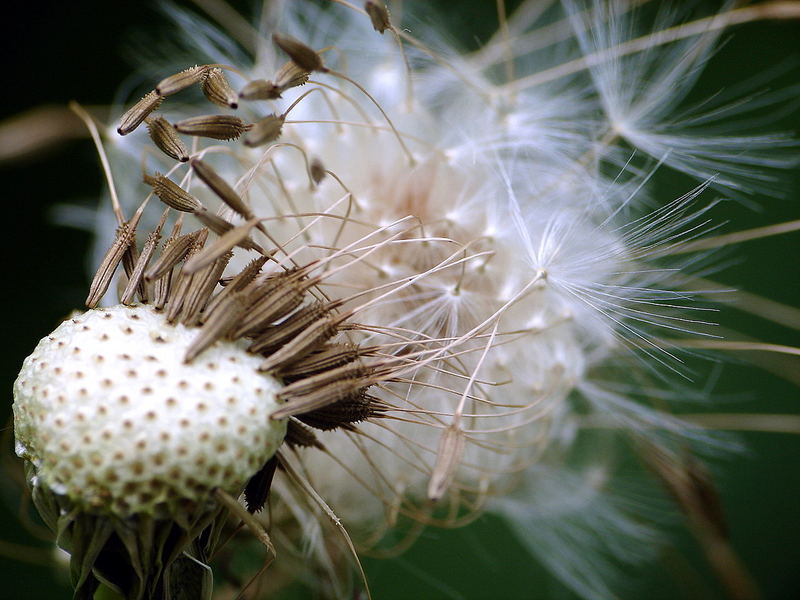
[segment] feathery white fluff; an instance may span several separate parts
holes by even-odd
[[[670,30],[683,16],[663,10],[643,24],[628,3],[564,1],[561,7],[526,1],[508,21],[509,43],[501,31],[479,51],[462,54],[450,48],[433,28],[414,19],[417,6],[405,6],[411,37],[423,39],[429,51],[408,38],[403,45],[412,70],[408,74],[394,35],[374,32],[367,17],[354,10],[308,2],[269,3],[256,27],[263,35],[250,47],[242,47],[192,14],[170,6],[167,11],[180,32],[168,45],[142,47],[144,87],[192,63],[235,65],[234,88],[254,78],[270,78],[287,59],[269,43],[268,33],[282,31],[323,52],[325,64],[362,84],[386,111],[410,152],[414,164],[375,105],[351,83],[322,73],[275,103],[244,103],[240,113],[251,120],[286,109],[294,99],[316,87],[289,112],[282,136],[274,146],[248,150],[240,144],[218,144],[204,149],[206,158],[245,196],[259,216],[286,217],[268,222],[271,235],[289,252],[307,261],[352,244],[375,229],[411,215],[416,225],[404,238],[430,238],[425,245],[397,240],[327,280],[322,288],[332,298],[343,297],[459,260],[459,264],[439,269],[359,313],[357,320],[375,328],[355,335],[365,344],[394,343],[410,339],[458,340],[459,360],[438,362],[413,385],[392,383],[375,392],[379,397],[400,398],[420,411],[394,414],[407,420],[361,424],[364,435],[332,431],[320,437],[328,452],[309,449],[300,456],[308,478],[364,547],[378,544],[383,534],[404,517],[447,524],[483,508],[485,498],[518,487],[514,495],[495,500],[490,507],[517,523],[530,548],[572,589],[587,597],[612,597],[604,555],[638,559],[655,534],[624,509],[618,493],[607,493],[615,458],[599,450],[590,469],[576,468],[567,458],[586,415],[598,414],[624,433],[647,436],[653,429],[690,437],[703,437],[657,409],[607,388],[608,379],[626,371],[610,368],[629,358],[643,381],[683,374],[679,354],[659,338],[694,332],[713,320],[694,295],[675,288],[676,275],[695,269],[696,257],[671,256],[680,244],[713,229],[711,185],[746,193],[757,190],[797,158],[783,151],[797,144],[781,134],[752,135],[709,124],[747,106],[733,102],[676,113],[717,45],[722,28],[715,23],[666,45],[648,31]],[[454,422],[466,440],[463,458],[445,499],[435,506],[425,499],[443,432]],[[145,195],[138,170],[146,134],[140,132],[114,142],[114,173],[130,203]],[[677,200],[646,208],[649,176],[655,164],[697,177],[701,185]],[[297,520],[312,543],[310,550],[331,572],[338,567],[325,553],[319,528],[299,507],[290,488],[277,481],[277,519]],[[306,163],[317,157],[331,174],[317,186],[310,181]],[[175,100],[162,108],[172,122],[196,106]],[[187,182],[194,194],[213,205],[204,187]],[[169,169],[172,163],[150,155],[151,168]],[[108,240],[107,217],[98,227],[101,248]],[[510,81],[506,61],[509,51],[514,59]]]

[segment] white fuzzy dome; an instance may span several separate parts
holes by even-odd
[[[136,513],[162,514],[179,501],[202,501],[214,487],[238,494],[244,483],[272,456],[285,436],[286,423],[269,419],[277,407],[276,394],[282,384],[256,370],[262,359],[245,352],[241,343],[218,342],[187,365],[182,358],[199,330],[167,324],[163,315],[146,306],[109,308],[92,310],[63,322],[53,333],[42,340],[24,363],[14,387],[14,412],[17,453],[35,467],[35,485],[43,485],[89,509],[108,510],[120,516]]]

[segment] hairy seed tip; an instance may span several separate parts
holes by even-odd
[[[204,65],[200,66],[196,65],[170,76],[159,82],[155,90],[157,94],[163,97],[175,94],[200,82],[204,79],[206,71],[208,67]]]

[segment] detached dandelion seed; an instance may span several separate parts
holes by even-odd
[[[688,448],[718,448],[725,443],[673,413],[668,401],[677,383],[689,380],[682,349],[743,347],[719,338],[701,274],[712,258],[705,252],[731,238],[715,237],[714,209],[720,194],[745,201],[780,188],[781,171],[798,164],[798,140],[781,133],[725,131],[709,124],[784,100],[779,93],[678,110],[727,26],[762,19],[800,19],[796,3],[771,2],[678,21],[670,10],[620,2],[521,2],[514,12],[497,2],[498,31],[483,47],[460,55],[415,19],[423,5],[299,1],[265,3],[257,37],[237,31],[232,42],[194,13],[169,5],[164,11],[182,30],[164,58],[154,43],[149,79],[118,120],[96,137],[115,203],[101,210],[96,240],[103,253],[83,312],[62,323],[26,360],[15,386],[15,434],[35,505],[70,557],[75,597],[90,599],[101,586],[131,600],[172,598],[181,585],[211,595],[213,566],[219,597],[268,598],[289,580],[311,579],[324,597],[342,598],[369,587],[357,554],[401,551],[427,526],[458,527],[489,511],[514,524],[521,543],[571,591],[584,598],[619,598],[618,564],[641,565],[662,542],[651,513],[626,496],[627,486],[615,479],[619,454],[638,454],[690,521],[721,585],[759,594],[728,541],[709,478]],[[257,573],[239,574],[234,559],[248,552],[248,540],[232,531],[240,521],[264,547],[265,563]],[[664,170],[695,181],[695,188],[668,202],[648,194]],[[210,2],[210,13],[231,24],[229,7]]]

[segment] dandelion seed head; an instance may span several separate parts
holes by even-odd
[[[270,421],[269,414],[279,407],[276,396],[280,383],[257,372],[259,359],[246,353],[241,344],[223,342],[192,365],[184,363],[182,358],[195,335],[182,325],[168,326],[163,316],[146,307],[115,307],[85,313],[67,320],[40,343],[24,364],[15,386],[15,432],[18,454],[34,465],[37,485],[46,487],[86,509],[126,516],[141,513],[164,516],[177,510],[177,502],[187,499],[203,503],[216,487],[237,492],[255,470],[275,452],[285,433],[286,421]]]

